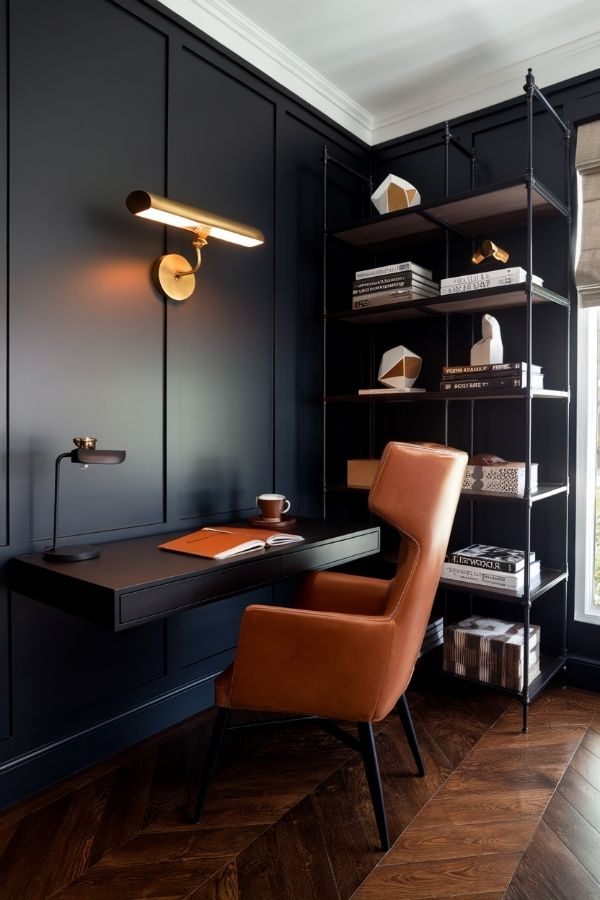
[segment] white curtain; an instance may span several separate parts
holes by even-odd
[[[576,157],[579,191],[578,246],[579,253],[575,271],[575,275],[580,307],[600,306],[600,119],[579,127],[577,134]]]

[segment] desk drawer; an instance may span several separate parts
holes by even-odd
[[[168,615],[194,607],[210,600],[253,589],[272,582],[281,577],[281,560],[278,556],[268,559],[262,559],[252,564],[235,567],[158,586],[122,594],[120,598],[120,621],[123,625],[161,616]]]
[[[288,576],[311,570],[316,570],[341,565],[346,562],[369,553],[376,553],[379,549],[379,530],[328,543],[320,546],[302,549],[294,553],[286,554],[282,559],[282,576]]]

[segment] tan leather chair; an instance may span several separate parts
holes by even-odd
[[[386,447],[369,496],[369,508],[402,534],[396,576],[390,581],[332,572],[313,573],[304,579],[294,609],[256,604],[246,608],[243,616],[235,661],[215,682],[218,711],[195,811],[195,822],[200,819],[231,709],[294,713],[357,723],[358,740],[328,720],[322,723],[328,730],[362,753],[383,850],[390,848],[372,723],[382,721],[397,705],[419,773],[424,775],[424,767],[404,694],[412,675],[433,604],[467,462],[467,453],[444,446],[393,442]]]

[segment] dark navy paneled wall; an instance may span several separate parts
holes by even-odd
[[[154,2],[139,0],[0,0],[0,112],[4,126],[0,133],[0,561],[43,548],[52,534],[53,462],[77,434],[97,434],[100,446],[127,449],[126,463],[117,467],[62,467],[60,536],[97,542],[180,529],[251,514],[259,491],[285,491],[298,514],[319,513],[321,482],[321,146],[332,142],[348,164],[366,168],[368,149]],[[4,582],[0,599],[0,807],[212,704],[212,678],[231,660],[242,610],[250,602],[272,602],[271,589],[245,595],[116,635],[7,590]],[[192,255],[189,235],[132,217],[124,203],[133,189],[149,190],[259,227],[267,238],[263,247],[246,249],[214,240],[205,249],[194,295],[184,304],[163,300],[150,281],[151,263],[166,251]]]

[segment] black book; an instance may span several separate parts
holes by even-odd
[[[491,545],[473,544],[455,551],[447,555],[445,561],[453,564],[499,572],[514,573],[522,571],[524,567],[524,551]],[[535,562],[535,551],[530,551],[530,562]]]
[[[527,364],[524,362],[504,362],[506,363],[470,365],[442,366],[442,378],[461,376],[465,377],[482,376],[489,377],[496,374],[501,375],[519,374],[523,371],[527,372]],[[541,366],[532,364],[531,368],[532,374],[537,374],[541,373]]]

